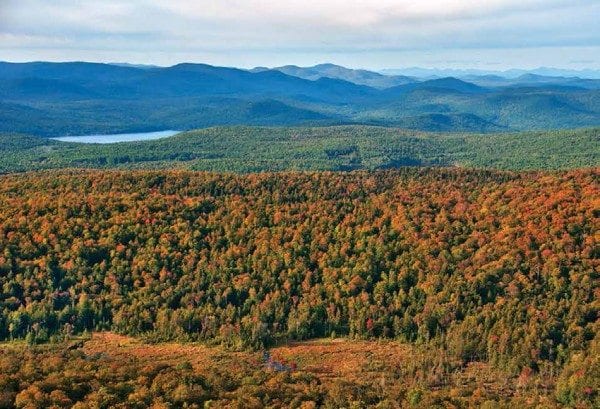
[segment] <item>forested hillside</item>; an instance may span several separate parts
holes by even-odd
[[[337,336],[365,339],[386,338],[443,349],[462,364],[478,360],[518,375],[522,370],[558,374],[565,366],[578,368],[579,380],[568,389],[575,399],[595,399],[588,389],[598,385],[598,366],[589,366],[591,341],[598,336],[599,176],[598,169],[557,173],[406,169],[394,171],[339,173],[290,173],[241,176],[190,172],[49,172],[2,176],[0,186],[0,339],[25,338],[33,344],[92,330],[108,330],[160,340],[201,341],[236,349],[264,348],[282,341]]]
[[[250,71],[202,64],[180,64],[170,67],[139,67],[79,62],[67,63],[0,63],[0,132],[13,132],[45,136],[58,136],[100,133],[138,132],[170,129],[187,130],[212,126],[238,125],[289,126],[356,124],[394,126],[429,131],[484,132],[561,129],[600,125],[600,80],[558,79],[475,84],[454,77],[414,80],[330,66],[313,67],[315,73],[300,73],[295,69]]]
[[[516,170],[531,169],[565,169],[600,166],[600,128],[574,130],[483,134],[447,133],[427,133],[394,128],[355,126],[337,127],[222,127],[197,130],[158,140],[101,145],[97,144],[65,143],[47,139],[13,134],[0,134],[0,172],[8,172],[67,167],[96,168],[183,168],[197,170],[249,172],[296,170],[342,170],[396,168],[403,166],[452,166]]]

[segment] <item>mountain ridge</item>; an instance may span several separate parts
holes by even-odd
[[[415,80],[406,76],[391,75],[386,75],[372,71],[361,69],[352,69],[329,63],[324,63],[308,67],[301,67],[294,65],[289,65],[271,68],[261,67],[257,67],[249,71],[252,72],[279,71],[289,75],[311,80],[316,80],[326,77],[344,80],[358,84],[380,89],[389,88],[394,86],[403,85],[415,82]]]
[[[377,88],[352,82],[346,79],[321,76],[313,80],[298,77],[276,70],[249,70],[200,64],[184,63],[169,67],[137,67],[83,62],[55,63],[0,63],[0,131],[29,133],[44,136],[58,136],[93,133],[112,133],[170,129],[191,129],[220,125],[332,125],[344,123],[404,126],[414,129],[482,132],[569,128],[600,125],[600,87],[596,88],[594,80],[569,79],[561,83],[551,79],[527,76],[522,83],[502,80],[492,76],[473,82],[453,77],[419,80],[386,88]],[[337,70],[346,68],[324,63],[321,68]]]

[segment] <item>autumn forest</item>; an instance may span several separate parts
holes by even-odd
[[[600,174],[596,168],[555,172],[519,172],[449,169],[404,168],[386,171],[274,173],[241,175],[180,171],[116,171],[66,170],[4,175],[0,181],[0,322],[0,407],[216,407],[459,407],[516,405],[520,407],[597,407],[600,382],[600,339],[598,335],[600,246]],[[344,372],[339,367],[354,344],[369,352],[364,365]],[[174,342],[181,346],[177,361],[163,357]],[[477,367],[493,381],[472,377]],[[320,367],[331,356],[330,373]],[[350,358],[359,363],[359,351]]]
[[[0,1],[0,409],[600,409],[600,11],[600,1],[472,0],[120,0]]]

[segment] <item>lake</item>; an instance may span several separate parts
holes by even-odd
[[[181,132],[180,131],[166,130],[165,131],[138,133],[110,134],[84,135],[82,136],[68,136],[52,138],[52,139],[64,142],[89,143],[104,144],[122,142],[126,142],[151,140],[169,137]]]

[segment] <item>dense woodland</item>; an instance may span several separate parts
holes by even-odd
[[[294,173],[237,175],[168,171],[54,171],[1,176],[0,186],[0,340],[24,339],[31,344],[56,341],[89,331],[108,330],[157,341],[197,341],[233,350],[258,350],[294,340],[340,336],[358,339],[389,339],[429,348],[433,361],[440,348],[460,367],[478,360],[511,374],[544,374],[562,383],[556,394],[557,403],[591,406],[598,403],[599,364],[597,359],[599,298],[598,276],[600,265],[600,190],[598,169],[518,173],[476,170],[404,168],[392,171],[337,173]]]
[[[67,167],[94,168],[182,168],[198,170],[238,172],[254,172],[296,170],[331,170],[382,169],[406,166],[453,166],[515,170],[532,169],[565,169],[600,166],[600,128],[554,131],[482,134],[454,133],[428,133],[396,128],[357,126],[319,127],[246,127],[211,128],[182,133],[173,137],[156,140],[102,145],[96,144],[66,143],[27,135],[0,134],[0,172],[8,172]]]

